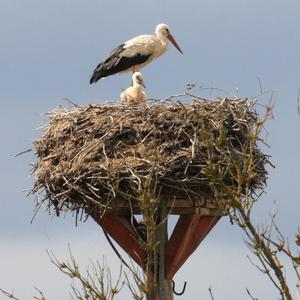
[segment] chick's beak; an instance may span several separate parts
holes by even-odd
[[[175,39],[171,33],[169,33],[168,36],[168,38],[170,41],[181,54],[183,54],[183,53],[180,47],[177,43]]]
[[[139,83],[145,88],[146,88],[146,87],[143,80]]]

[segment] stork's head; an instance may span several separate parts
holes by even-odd
[[[168,41],[168,40],[172,42],[172,44],[176,47],[179,52],[183,54],[183,53],[172,34],[170,32],[169,26],[165,24],[158,24],[156,28],[155,33],[158,38],[163,41]]]
[[[136,72],[132,75],[133,85],[140,85],[144,87],[145,88],[146,88],[144,83],[142,74],[140,72]]]

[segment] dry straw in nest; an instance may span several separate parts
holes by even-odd
[[[261,191],[265,184],[267,174],[266,167],[269,158],[258,149],[256,134],[259,122],[258,115],[255,110],[253,101],[246,99],[218,99],[214,101],[202,101],[193,99],[193,104],[184,104],[177,102],[153,104],[146,107],[130,107],[110,104],[100,105],[77,106],[71,109],[58,108],[48,114],[48,123],[45,127],[41,138],[35,142],[35,149],[38,160],[35,166],[35,181],[33,192],[37,194],[38,204],[45,201],[58,212],[64,210],[86,211],[86,209],[95,208],[102,210],[112,208],[119,201],[139,201],[145,192],[156,199],[166,200],[188,199],[193,203],[204,199],[228,201],[232,196],[232,191],[237,191],[242,195]]]

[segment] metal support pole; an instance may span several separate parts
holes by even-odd
[[[167,208],[165,205],[161,205],[160,210],[160,215],[159,219],[160,223],[158,230],[158,239],[159,243],[158,247],[159,255],[159,266],[158,283],[160,300],[174,300],[172,288],[172,284],[171,280],[166,280],[165,277],[165,251],[168,240],[168,213]]]
[[[157,223],[157,240],[158,244],[157,249],[157,268],[154,269],[157,270],[157,274],[152,274],[157,280],[157,286],[153,284],[150,294],[147,298],[147,300],[174,300],[172,285],[172,281],[165,278],[165,251],[168,240],[168,212],[166,206],[161,205],[159,208]]]

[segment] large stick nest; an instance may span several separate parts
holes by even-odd
[[[218,99],[214,101],[194,100],[192,104],[183,104],[179,102],[153,104],[146,107],[129,107],[117,105],[100,105],[77,106],[71,109],[58,108],[48,114],[48,123],[43,130],[43,136],[35,142],[35,149],[38,160],[35,166],[35,181],[33,192],[38,194],[38,203],[48,201],[49,207],[54,206],[57,212],[68,209],[78,211],[93,207],[104,209],[120,200],[139,200],[141,195],[146,191],[161,199],[189,199],[193,201],[204,197],[212,200],[219,195],[225,201],[233,196],[229,191],[238,190],[243,194],[261,191],[264,187],[267,175],[266,166],[269,158],[258,149],[255,134],[259,120],[252,101],[245,99]]]

